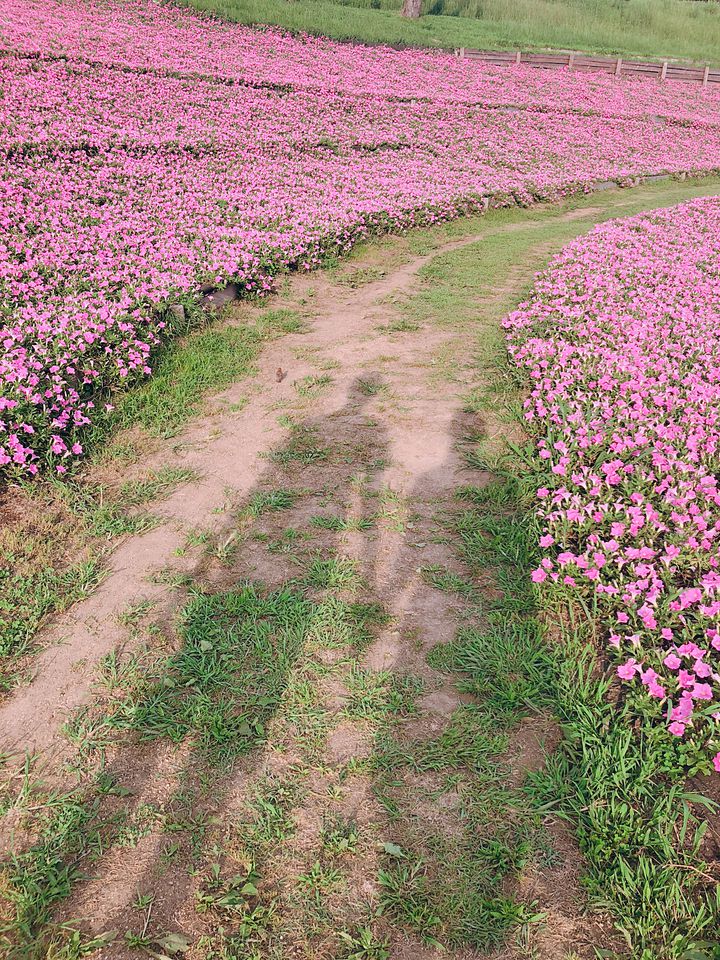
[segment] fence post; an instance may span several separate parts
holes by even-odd
[[[520,65],[521,61],[521,52],[519,49],[516,53],[515,58],[515,63]]]
[[[703,79],[702,83],[702,87],[705,88],[707,87],[709,72],[710,67],[707,64],[704,69]]]
[[[465,59],[465,49],[466,48],[463,47],[459,48],[458,54],[461,59]]]
[[[619,76],[621,74],[622,64],[622,58],[618,58],[616,63],[615,70],[614,72],[615,76]]]
[[[668,66],[668,61],[663,61],[660,76],[660,80],[663,81],[666,79],[667,70]]]
[[[574,64],[575,54],[576,53],[572,52],[569,54],[568,61],[568,69],[572,71]]]

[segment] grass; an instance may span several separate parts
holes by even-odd
[[[448,48],[523,49],[568,49],[631,57],[672,58],[717,62],[720,45],[720,11],[715,3],[684,0],[424,0],[422,17],[414,22],[400,17],[401,0],[297,0],[290,5],[282,0],[181,0],[196,9],[245,24],[273,24],[294,31],[365,43]]]
[[[139,426],[152,435],[167,437],[175,435],[180,428],[199,412],[204,399],[210,391],[218,391],[251,374],[262,344],[283,334],[302,330],[302,322],[296,314],[286,309],[264,308],[249,316],[248,322],[235,326],[219,324],[194,331],[179,342],[170,342],[154,365],[153,376],[136,388],[120,396],[109,422],[101,427],[95,442],[104,441],[108,430],[115,431]]]
[[[63,795],[46,791],[27,762],[19,778],[11,772],[7,784],[21,783],[0,797],[1,812],[18,809],[32,839],[27,848],[2,864],[0,901],[3,905],[0,947],[12,960],[38,960],[47,956],[75,960],[101,941],[80,937],[73,924],[58,925],[55,921],[56,904],[67,898],[90,866],[111,848],[132,848],[158,824],[170,838],[184,838],[192,873],[203,873],[195,908],[218,922],[243,919],[234,941],[245,948],[266,936],[274,908],[263,892],[262,862],[293,832],[292,809],[301,797],[301,775],[267,779],[248,801],[246,814],[231,824],[234,862],[243,865],[230,874],[217,859],[199,867],[207,857],[210,837],[217,824],[203,809],[199,792],[178,793],[164,810],[146,803],[130,809],[129,793],[104,772],[104,749],[123,735],[141,742],[187,743],[197,760],[201,786],[223,792],[219,778],[233,763],[265,744],[278,714],[309,744],[308,725],[313,719],[315,691],[306,687],[305,662],[315,649],[335,645],[362,648],[382,614],[373,605],[347,604],[333,598],[318,602],[289,587],[269,592],[251,584],[217,595],[196,594],[183,609],[179,649],[163,657],[161,648],[105,657],[101,673],[106,695],[71,719],[67,733],[75,746],[84,786]],[[326,823],[323,843],[332,858],[352,853],[358,841],[353,823],[335,819]],[[141,932],[128,934],[134,946],[149,950],[169,934],[147,933],[147,917]],[[165,845],[166,864],[179,855],[179,841]],[[209,855],[224,856],[216,842]],[[139,618],[133,613],[128,622],[134,627]]]
[[[227,765],[265,743],[269,724],[280,704],[290,696],[289,680],[310,639],[323,629],[329,637],[351,633],[359,640],[363,632],[357,629],[358,609],[335,601],[326,604],[309,600],[301,593],[287,589],[265,594],[251,584],[226,594],[194,596],[184,612],[180,630],[182,645],[178,652],[158,663],[139,688],[123,701],[108,722],[111,727],[133,731],[143,742],[164,739],[177,744],[187,741],[212,762]]]
[[[88,480],[52,481],[25,486],[13,491],[18,512],[17,520],[0,529],[0,689],[9,689],[20,679],[23,658],[32,651],[37,632],[51,614],[57,614],[92,593],[102,579],[105,559],[113,542],[119,537],[146,532],[159,522],[155,516],[139,508],[148,502],[169,495],[178,485],[194,479],[193,472],[183,468],[165,467],[134,480],[123,482],[111,489]]]
[[[105,559],[117,538],[147,531],[160,521],[140,507],[170,494],[179,485],[196,479],[192,471],[170,465],[131,481],[122,482],[122,471],[141,456],[150,436],[172,436],[199,411],[206,395],[251,374],[263,342],[302,328],[298,316],[287,309],[251,308],[249,322],[236,326],[215,326],[197,330],[163,348],[151,379],[116,398],[114,413],[87,439],[91,457],[85,473],[65,481],[46,480],[11,488],[5,494],[9,517],[0,529],[0,691],[13,687],[22,677],[22,658],[32,651],[37,633],[50,615],[59,613],[91,593],[102,577]],[[109,468],[114,479],[110,482],[93,480],[94,473],[106,476]]]
[[[628,710],[609,696],[613,675],[606,673],[592,642],[595,626],[577,609],[538,610],[531,595],[520,605],[513,593],[508,593],[491,620],[488,632],[465,631],[452,646],[436,654],[436,662],[464,675],[458,686],[481,697],[497,718],[515,715],[518,707],[534,702],[538,708],[551,708],[563,725],[563,741],[542,770],[530,774],[527,795],[539,813],[566,817],[574,826],[586,864],[585,884],[591,906],[610,914],[634,958],[661,960],[714,957],[712,939],[720,917],[720,892],[705,883],[708,868],[701,853],[703,798],[667,776],[666,757],[651,729],[633,730]],[[531,477],[527,476],[525,461],[507,461],[494,487],[462,492],[474,505],[464,517],[461,551],[473,561],[479,543],[484,539],[483,560],[495,564],[507,584],[529,579],[535,535],[531,518]],[[557,641],[553,648],[543,640],[549,631]]]

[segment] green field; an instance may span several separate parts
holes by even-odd
[[[423,16],[416,22],[400,17],[401,0],[179,0],[186,5],[244,24],[277,24],[287,29],[360,42],[457,48],[524,48],[570,49],[615,55],[717,62],[720,57],[720,5],[712,0],[423,0]]]

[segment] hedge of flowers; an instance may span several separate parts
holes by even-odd
[[[148,0],[62,0],[5,0],[0,11],[0,227],[0,469],[36,473],[45,461],[63,473],[69,460],[82,454],[82,434],[120,387],[151,372],[153,350],[174,330],[166,324],[168,303],[193,300],[201,286],[236,282],[249,291],[267,291],[279,270],[311,269],[329,254],[343,253],[369,233],[433,222],[479,208],[489,196],[497,203],[525,203],[583,189],[596,180],[626,180],[649,173],[705,172],[720,164],[719,94],[686,84],[656,83],[461,64],[450,55],[353,47],[221,24]]]
[[[525,418],[536,440],[545,480],[537,492],[544,558],[531,577],[537,584],[570,591],[597,612],[618,677],[630,685],[642,711],[664,723],[670,737],[682,741],[679,754],[688,765],[709,760],[720,771],[720,368],[720,198],[710,198],[606,224],[570,244],[538,280],[531,298],[505,320],[512,360],[529,374],[533,388],[525,404]]]

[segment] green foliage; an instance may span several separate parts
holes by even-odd
[[[456,48],[505,49],[510,48],[569,49],[629,57],[658,58],[665,57],[717,61],[720,44],[720,14],[715,3],[683,0],[506,0],[424,0],[421,19],[413,21],[400,17],[401,0],[296,0],[291,4],[278,0],[180,0],[187,5],[239,22],[250,24],[275,24],[293,31],[376,44]]]
[[[574,825],[587,868],[585,883],[592,906],[610,915],[629,945],[631,957],[641,960],[686,960],[715,931],[720,923],[720,890],[705,883],[708,869],[702,858],[703,811],[715,806],[669,775],[665,752],[651,724],[637,731],[628,705],[609,699],[610,684],[590,640],[596,626],[585,611],[572,609],[536,610],[532,597],[526,595],[523,607],[514,596],[505,596],[487,632],[466,631],[439,656],[450,669],[462,669],[468,678],[461,684],[495,706],[499,718],[507,711],[550,705],[562,724],[564,738],[543,769],[529,775],[528,794],[540,814],[554,813],[569,819]],[[521,485],[509,474],[484,491],[463,491],[463,499],[475,503],[461,521],[462,550],[471,561],[478,557],[496,564],[508,584],[529,579],[535,535],[527,505],[520,498]],[[549,621],[557,641],[552,649],[542,641]],[[522,450],[505,466],[523,473]]]
[[[152,377],[141,385],[118,398],[115,411],[102,433],[106,436],[107,430],[139,425],[151,433],[162,436],[173,436],[183,424],[199,412],[204,398],[210,391],[219,390],[250,374],[263,342],[289,332],[296,332],[302,324],[292,311],[267,309],[258,313],[254,323],[233,326],[217,324],[194,331],[182,341],[168,345],[155,364]]]
[[[268,724],[287,694],[289,677],[311,638],[324,635],[360,641],[365,623],[360,610],[334,600],[325,604],[313,602],[298,592],[285,589],[266,594],[250,584],[228,593],[215,595],[196,594],[184,611],[181,627],[182,648],[160,664],[139,690],[125,700],[110,721],[112,726],[136,731],[142,740],[165,738],[176,743],[189,739],[213,763],[229,763],[266,741]]]

